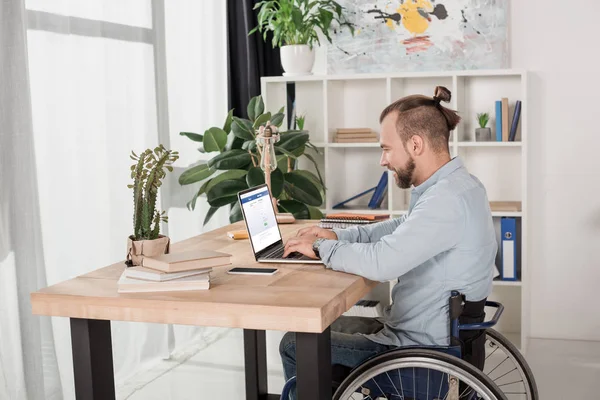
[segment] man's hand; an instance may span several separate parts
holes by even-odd
[[[297,234],[298,237],[309,236],[313,236],[317,238],[323,238],[333,240],[338,240],[337,234],[331,230],[314,226],[312,227],[304,228],[299,230]]]
[[[298,252],[310,258],[317,259],[316,255],[312,249],[312,245],[317,238],[317,236],[313,235],[303,235],[291,239],[286,243],[283,258],[293,252]]]

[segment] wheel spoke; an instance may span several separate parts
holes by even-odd
[[[390,382],[394,388],[394,389],[399,396],[400,394],[393,381],[389,375],[387,371],[386,374],[386,375],[390,381]]]

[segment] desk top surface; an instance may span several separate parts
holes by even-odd
[[[316,264],[260,264],[255,262],[249,240],[232,240],[225,233],[230,230],[244,229],[244,222],[240,222],[223,227],[171,245],[170,252],[198,249],[218,250],[232,255],[232,264],[214,268],[211,274],[211,286],[210,290],[150,293],[117,293],[117,282],[125,266],[123,261],[42,289],[31,294],[32,314],[79,318],[226,327],[265,330],[277,330],[303,332],[322,332],[337,318],[375,287],[376,283],[361,277],[331,270]],[[225,272],[235,266],[276,267],[280,270],[273,276],[231,275]],[[285,241],[301,228],[317,222],[311,220],[279,225]]]

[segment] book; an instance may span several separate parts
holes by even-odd
[[[362,127],[364,128],[338,128],[336,131],[337,134],[344,134],[363,133],[371,133],[373,132],[371,128],[366,128]]]
[[[372,137],[352,138],[347,138],[349,139],[337,137],[335,139],[336,144],[337,143],[374,143],[379,141],[380,140],[376,137]]]
[[[142,280],[162,282],[200,274],[205,273],[209,273],[212,269],[212,267],[178,272],[167,272],[153,269],[141,266],[136,266],[125,269],[125,276],[128,278]]]
[[[511,127],[509,135],[509,141],[515,141],[516,134],[518,123],[520,118],[521,110],[521,101],[517,99],[515,106]]]
[[[388,173],[386,169],[381,176],[375,191],[372,196],[367,206],[371,209],[376,209],[380,207],[387,193],[386,188],[387,190],[388,178]]]
[[[490,201],[489,203],[492,211],[502,212],[503,211],[516,212],[521,211],[522,207],[521,206],[521,202],[519,201]]]
[[[231,255],[225,253],[209,250],[192,250],[194,251],[179,252],[171,253],[153,257],[144,257],[142,266],[149,268],[167,272],[176,272],[193,270],[231,264]]]
[[[502,141],[502,102],[500,101],[496,101],[495,104],[495,115],[496,141]]]
[[[374,215],[370,214],[350,213],[338,213],[336,214],[328,214],[320,220],[319,227],[326,229],[332,229],[336,228],[341,229],[357,225],[361,225],[370,224],[384,220],[389,219],[390,215],[388,214],[380,214]]]
[[[126,275],[127,269],[125,269],[117,283],[117,289],[119,293],[153,292],[185,291],[196,290],[206,290],[210,288],[210,280],[209,273],[200,274],[161,282],[157,281],[150,281],[130,278]]]
[[[388,214],[372,214],[350,213],[336,213],[334,214],[327,214],[323,219],[334,220],[339,220],[341,221],[350,220],[375,221],[387,219],[391,216]]]
[[[508,98],[503,98],[501,99],[502,107],[502,141],[508,141],[509,133],[509,115]]]

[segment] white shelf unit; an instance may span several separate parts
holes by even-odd
[[[445,105],[458,111],[463,120],[451,134],[449,145],[452,156],[460,156],[470,172],[479,178],[486,187],[489,201],[521,201],[521,211],[492,211],[500,244],[500,221],[502,217],[516,217],[520,227],[520,234],[517,240],[520,251],[518,282],[495,281],[492,294],[488,299],[503,302],[505,310],[497,329],[508,336],[516,346],[524,350],[529,334],[529,271],[527,261],[528,254],[527,151],[527,74],[524,70],[503,70],[451,71],[444,72],[337,75],[313,75],[297,77],[262,77],[261,91],[267,110],[274,112],[286,104],[288,84],[295,84],[296,114],[306,116],[305,129],[309,130],[311,143],[318,147],[320,154],[308,150],[316,159],[327,189],[321,209],[326,213],[338,211],[331,208],[336,204],[376,185],[384,170],[379,164],[381,154],[379,143],[334,143],[336,128],[368,127],[380,134],[379,116],[384,107],[401,97],[412,94],[433,95],[435,86],[446,86],[452,93],[451,103]],[[509,125],[512,119],[516,99],[522,101],[521,115],[515,142],[478,142],[474,140],[477,123],[476,113],[489,112],[489,126],[495,139],[495,102],[503,97],[509,98]],[[397,188],[392,173],[388,173],[388,194],[379,210],[370,210],[367,206],[371,193],[350,203],[351,209],[343,211],[373,213],[390,213],[394,218],[407,212],[411,190]],[[313,165],[306,160],[299,167],[314,171]]]

